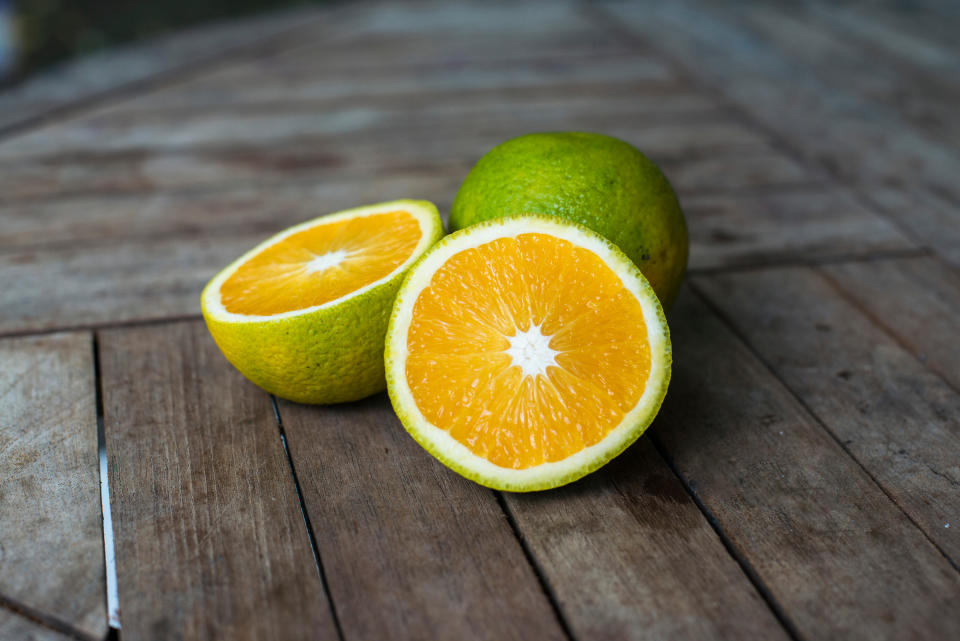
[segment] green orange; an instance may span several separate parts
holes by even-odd
[[[633,146],[616,138],[592,133],[569,132],[528,134],[502,143],[483,156],[468,175],[457,194],[451,210],[450,225],[453,231],[487,220],[532,213],[554,215],[580,223],[607,238],[634,262],[652,286],[664,308],[669,308],[676,296],[685,272],[688,258],[688,236],[685,220],[674,190],[660,169]]]

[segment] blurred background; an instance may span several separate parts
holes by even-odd
[[[0,86],[13,84],[34,72],[69,59],[115,46],[141,40],[180,28],[222,18],[240,17],[268,10],[297,5],[328,4],[326,0],[165,0],[161,2],[132,2],[120,0],[0,0]]]

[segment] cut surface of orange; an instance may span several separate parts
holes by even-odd
[[[512,490],[544,489],[569,482],[601,466],[635,440],[655,416],[667,388],[670,370],[670,342],[666,323],[655,293],[632,262],[602,237],[575,224],[544,216],[523,216],[472,226],[439,242],[410,273],[398,296],[387,338],[386,356],[388,388],[395,406],[407,430],[437,458],[465,476],[493,488]]]
[[[285,230],[244,254],[212,279],[202,294],[202,308],[209,330],[226,357],[248,378],[271,393],[291,400],[313,403],[331,403],[358,399],[381,390],[385,385],[383,366],[383,342],[393,300],[407,270],[442,234],[442,225],[435,206],[424,201],[403,200],[357,208],[318,218]]]
[[[292,233],[267,247],[240,265],[220,287],[221,302],[227,311],[248,315],[272,315],[318,306],[340,298],[386,276],[410,258],[424,236],[417,218],[408,211],[396,210],[324,221]]]

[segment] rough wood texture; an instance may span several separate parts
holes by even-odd
[[[70,641],[76,638],[40,625],[13,612],[0,608],[0,638],[15,641]]]
[[[166,238],[128,242],[109,247],[98,246],[67,249],[29,250],[0,254],[0,268],[11,285],[0,290],[0,306],[5,310],[0,322],[0,334],[46,330],[65,327],[86,327],[105,324],[200,315],[199,294],[207,280],[233,259],[260,242],[266,235],[262,231],[242,234],[224,234],[216,239]]]
[[[370,203],[402,198],[432,198],[447,210],[466,169],[458,167],[438,167],[430,171],[403,172],[396,168],[379,176],[366,175],[338,176],[325,172],[321,181],[314,167],[312,178],[304,177],[301,181],[251,186],[243,184],[182,192],[161,191],[146,195],[105,197],[101,195],[21,204],[0,207],[0,250],[15,251],[20,248],[35,248],[103,245],[126,241],[154,240],[162,236],[178,236],[194,242],[199,238],[218,238],[228,234],[257,233],[264,238],[294,224],[362,203]],[[249,164],[253,174],[258,160],[250,159]],[[190,164],[180,168],[187,172]]]
[[[350,639],[562,639],[566,638],[493,493],[452,473],[435,461],[404,431],[384,394],[363,401],[334,407],[308,407],[284,402],[280,406],[281,418],[345,638]]]
[[[684,291],[671,315],[675,361],[674,378],[654,434],[696,495],[711,512],[737,552],[750,565],[802,637],[857,639],[889,638],[944,639],[960,635],[960,617],[953,606],[960,597],[960,574],[818,423],[701,301]]]
[[[915,354],[917,358],[949,382],[956,390],[960,390],[960,350],[956,339],[960,333],[960,272],[933,258],[916,258],[865,264],[852,263],[825,267],[822,272],[878,325],[886,329]]]
[[[124,641],[164,638],[199,639],[337,639],[337,634],[308,540],[270,398],[248,382],[227,363],[200,322],[100,332],[105,432],[109,464]]]
[[[576,639],[784,639],[788,638],[758,593],[726,550],[681,484],[654,449],[649,438],[644,438],[602,471],[571,486],[556,491],[532,494],[506,494],[504,499],[558,599]]]
[[[0,94],[0,385],[0,438],[6,439],[0,485],[0,638],[103,638],[102,578],[91,625],[27,599],[43,594],[82,603],[89,588],[60,557],[74,550],[82,501],[51,512],[26,503],[62,500],[60,494],[24,492],[22,479],[39,472],[69,484],[80,460],[30,455],[67,449],[89,455],[96,439],[57,440],[60,427],[94,425],[89,335],[10,338],[64,328],[96,328],[100,335],[125,641],[146,638],[495,638],[603,640],[610,638],[960,639],[958,459],[960,204],[957,104],[958,14],[947,0],[834,5],[686,0],[664,3],[581,2],[445,3],[421,1],[314,8],[189,32],[76,63]],[[433,199],[444,211],[474,161],[504,138],[544,129],[602,131],[636,144],[667,171],[688,214],[698,294],[688,293],[670,316],[677,358],[672,387],[652,435],[603,472],[563,490],[531,496],[497,495],[464,481],[435,463],[402,432],[382,396],[342,408],[281,406],[304,495],[299,498],[269,399],[223,362],[199,321],[199,291],[212,274],[264,237],[295,222],[344,207],[400,197]],[[299,505],[304,498],[323,563],[318,572]],[[43,573],[22,571],[43,542]],[[54,463],[74,472],[52,476]]]
[[[2,455],[0,481],[0,597],[41,620],[51,620],[85,638],[100,639],[107,631],[97,449],[97,429],[92,338],[87,332],[49,336],[0,340],[0,451]],[[0,638],[14,639],[18,636],[0,634]]]
[[[319,19],[318,12],[301,10],[278,12],[272,16],[205,25],[147,42],[84,57],[28,79],[13,89],[0,93],[0,133],[42,118],[59,109],[84,101],[89,101],[108,92],[161,77],[178,69],[188,69],[195,65],[230,53],[241,55],[244,49],[256,45],[263,46],[279,36],[289,39],[296,28]]]
[[[777,189],[767,193],[724,194],[679,196],[687,217],[691,240],[690,267],[694,269],[734,265],[746,265],[787,260],[802,261],[828,258],[862,256],[872,252],[909,249],[914,246],[892,225],[857,203],[849,194],[839,189],[821,186],[796,189]]]
[[[695,280],[761,356],[892,497],[955,562],[960,562],[960,529],[954,525],[960,512],[960,419],[960,396],[836,293],[826,281],[807,269],[775,270],[704,278]],[[880,266],[870,274],[889,289],[899,285],[883,278],[884,268]]]

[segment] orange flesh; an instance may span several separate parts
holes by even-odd
[[[422,232],[416,218],[405,210],[359,217],[315,226],[296,233],[269,247],[243,264],[223,284],[220,290],[222,304],[228,312],[247,315],[273,315],[317,306],[340,298],[388,275],[410,257],[420,240]]]
[[[448,433],[475,454],[503,468],[522,469],[565,458],[604,439],[641,399],[650,371],[650,349],[642,307],[617,276],[595,253],[548,234],[529,233],[495,240],[458,253],[448,259],[417,298],[407,338],[406,375],[415,403],[429,422]],[[544,374],[526,372],[507,351],[518,331],[525,332],[537,325],[556,354]]]

